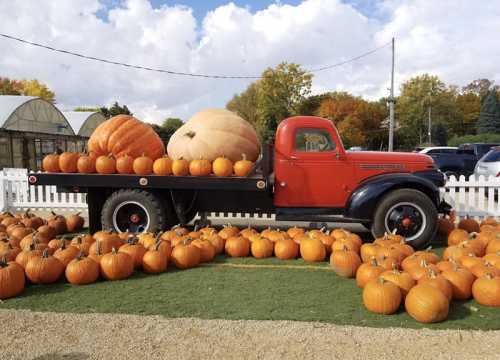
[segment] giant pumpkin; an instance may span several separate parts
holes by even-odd
[[[208,109],[197,113],[174,133],[170,139],[167,147],[168,155],[174,159],[182,158],[188,160],[200,159],[201,158],[213,161],[217,158],[223,156],[235,162],[241,159],[243,153],[249,160],[255,161],[259,155],[260,151],[260,143],[253,127],[246,121],[234,113],[224,109]]]
[[[163,143],[161,139],[152,128],[151,126],[129,115],[118,115],[102,123],[95,129],[88,142],[88,151],[95,153],[96,156],[112,154],[117,158],[128,155],[134,158],[145,155],[154,160],[163,156],[165,151]]]

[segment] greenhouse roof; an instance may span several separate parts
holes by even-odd
[[[4,127],[5,123],[10,116],[17,108],[31,100],[37,99],[37,97],[29,96],[6,95],[2,95],[0,98],[0,127]]]

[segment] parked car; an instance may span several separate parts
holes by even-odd
[[[458,147],[457,147],[437,146],[439,147],[431,147],[417,148],[421,150],[418,151],[418,153],[430,155],[435,154],[456,154],[458,149]]]
[[[444,148],[440,149],[436,148],[428,148],[427,155],[431,156],[439,169],[448,176],[461,176],[459,175],[469,176],[474,173],[474,170],[477,162],[493,147],[498,146],[498,144],[493,144],[476,143],[472,144],[460,144],[457,149],[451,148]]]
[[[436,169],[432,159],[428,155],[401,153],[346,151],[334,125],[330,120],[309,116],[296,116],[282,121],[278,127],[274,144],[263,145],[262,159],[255,165],[255,173],[245,177],[129,175],[109,174],[30,173],[28,177],[30,185],[54,185],[61,190],[87,193],[90,232],[95,232],[103,228],[119,231],[156,232],[180,223],[188,223],[197,213],[230,212],[275,214],[277,221],[342,222],[356,222],[370,228],[376,238],[393,231],[403,236],[415,248],[427,247],[437,230],[438,213],[448,213],[451,207],[444,202],[439,188],[445,185],[445,176]]]
[[[480,159],[476,165],[474,172],[475,175],[493,176],[498,177],[500,176],[500,147],[493,148]]]

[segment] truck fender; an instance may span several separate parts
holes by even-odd
[[[408,188],[421,191],[427,195],[437,207],[439,204],[439,188],[428,179],[407,173],[398,173],[394,174],[382,174],[368,179],[361,183],[359,187],[355,189],[349,198],[347,203],[345,216],[350,218],[370,220],[372,219],[380,199],[392,190]]]

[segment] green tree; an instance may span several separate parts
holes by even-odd
[[[257,109],[258,105],[258,95],[260,83],[261,82],[257,81],[252,83],[247,87],[245,91],[240,94],[234,95],[232,99],[225,105],[227,109],[236,113],[254,126],[256,126],[258,122],[258,113]]]
[[[463,131],[463,115],[457,105],[457,97],[459,94],[457,87],[448,87],[436,76],[425,74],[420,76],[414,77],[402,84],[401,89],[401,94],[397,100],[396,105],[396,118],[401,128],[400,133],[405,133],[404,143],[399,144],[406,148],[413,148],[416,144],[421,143],[427,140],[429,109],[431,114],[432,125],[435,126],[442,123],[453,135]]]
[[[493,89],[496,91],[500,90],[499,85],[494,85],[494,81],[487,79],[477,79],[462,88],[462,93],[467,94],[472,94],[476,95],[481,99],[488,94],[489,90]]]
[[[114,104],[110,107],[109,108],[105,107],[100,107],[100,111],[106,118],[110,118],[114,116],[122,114],[127,115],[133,115],[132,111],[131,113],[130,111],[126,105],[120,106],[118,102],[114,102]]]
[[[269,68],[263,72],[262,78],[259,82],[258,101],[258,119],[257,130],[262,139],[266,140],[273,137],[279,123],[284,119],[291,116],[299,114],[299,107],[311,90],[312,80],[313,75],[304,70],[297,64],[282,62],[275,69]]]
[[[163,121],[162,125],[152,124],[150,124],[155,132],[160,136],[164,143],[168,143],[169,140],[173,133],[184,124],[181,119],[177,118],[168,118]]]
[[[447,132],[446,127],[442,124],[441,123],[436,125],[433,129],[432,138],[434,143],[439,146],[446,146],[447,144]]]
[[[315,95],[309,96],[302,101],[299,105],[299,109],[298,110],[299,114],[304,115],[311,116],[316,115],[323,100],[329,97],[329,93],[323,93],[325,94]]]
[[[477,130],[479,134],[488,133],[500,133],[500,105],[498,100],[496,91],[492,89],[488,91],[481,104],[481,108],[479,118],[477,122]]]

